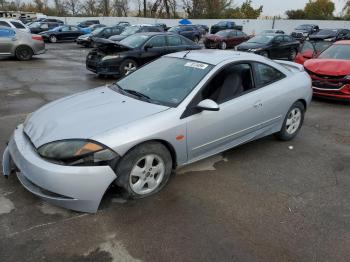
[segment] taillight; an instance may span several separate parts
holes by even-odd
[[[35,40],[39,41],[43,41],[43,40],[42,36],[38,35],[32,35],[32,39]]]

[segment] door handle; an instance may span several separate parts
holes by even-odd
[[[260,100],[255,103],[254,104],[254,108],[259,108],[263,106],[262,101]]]

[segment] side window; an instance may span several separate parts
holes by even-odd
[[[66,32],[71,30],[68,29],[70,28],[66,26],[61,28],[61,32]]]
[[[164,47],[166,44],[165,36],[156,36],[149,40],[147,44],[148,44],[154,47]]]
[[[218,73],[215,76],[206,86],[199,95],[198,102],[205,99],[210,99],[220,104],[224,103],[237,97],[249,92],[255,88],[252,70],[251,64],[245,63],[241,64],[232,64],[225,67]]]
[[[73,26],[71,26],[70,29],[72,31],[79,31],[79,29],[77,27]]]
[[[11,21],[12,25],[14,25],[16,28],[21,29],[25,29],[25,25],[24,27],[21,23],[15,21]]]
[[[255,63],[255,70],[257,78],[256,82],[258,87],[262,87],[273,83],[284,78],[286,76],[285,75],[276,69],[268,65],[260,63]]]
[[[45,23],[46,24],[43,24],[39,27],[42,29],[49,29],[49,25]],[[52,26],[51,28],[53,28]]]
[[[10,38],[14,36],[15,34],[15,32],[13,30],[9,29],[0,29],[0,38]]]
[[[9,27],[11,27],[8,23],[4,21],[0,21],[0,26]]]
[[[283,37],[282,36],[279,36],[275,37],[274,41],[277,43],[279,43],[283,42]]]
[[[168,46],[179,46],[183,44],[180,37],[173,35],[175,36],[168,36]]]
[[[120,28],[113,28],[112,32],[113,30],[113,34],[118,34],[122,31],[121,30]]]
[[[245,33],[244,33],[240,31],[235,31],[237,32],[237,36],[245,36]]]
[[[289,36],[285,36],[283,37],[284,41],[285,42],[291,42],[292,40]]]
[[[236,31],[231,31],[230,33],[229,31],[228,37],[234,37],[238,35]]]

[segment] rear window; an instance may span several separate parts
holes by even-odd
[[[0,21],[0,26],[9,27],[11,26],[7,23],[8,22],[3,21]]]
[[[14,25],[16,28],[21,29],[25,29],[25,26],[24,25],[20,23],[15,21],[11,21],[12,25]]]

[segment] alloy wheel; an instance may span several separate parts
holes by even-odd
[[[138,160],[132,169],[129,178],[129,184],[132,190],[137,194],[141,195],[148,194],[156,190],[162,182],[164,177],[165,171],[165,166],[164,162],[160,156],[154,154],[150,154],[145,156]]]
[[[127,63],[124,67],[124,71],[125,75],[128,75],[133,72],[137,69],[136,66],[137,65],[132,62]]]
[[[299,108],[295,108],[291,110],[288,116],[286,123],[286,129],[287,133],[291,135],[293,134],[299,129],[302,117],[302,113],[300,109]]]

